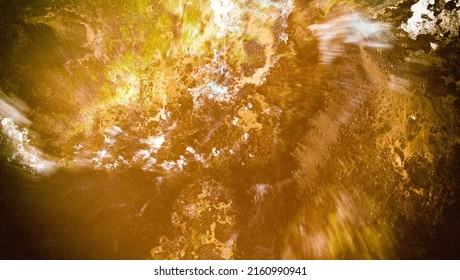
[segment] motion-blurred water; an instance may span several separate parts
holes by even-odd
[[[1,126],[1,211],[5,226],[1,234],[4,258],[99,259],[348,259],[451,258],[459,255],[441,239],[458,240],[458,223],[452,214],[458,207],[457,183],[458,123],[455,95],[434,96],[424,72],[412,71],[407,65],[416,65],[404,54],[396,25],[370,18],[357,4],[281,1],[203,0],[192,3],[175,0],[161,1],[93,1],[17,4],[5,8],[2,17],[2,59],[0,112]],[[426,71],[435,71],[427,61]]]

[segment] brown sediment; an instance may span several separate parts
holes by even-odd
[[[323,112],[313,120],[312,130],[305,137],[296,153],[300,169],[296,172],[300,198],[304,202],[286,234],[282,256],[286,258],[337,258],[341,259],[358,258],[398,258],[402,256],[419,257],[428,252],[423,250],[403,253],[409,248],[401,245],[407,241],[409,231],[420,245],[432,235],[435,227],[443,223],[442,214],[451,202],[453,184],[440,184],[435,171],[447,161],[451,162],[459,138],[447,135],[458,135],[458,127],[449,126],[448,133],[440,132],[446,128],[446,119],[454,119],[453,101],[456,97],[446,98],[432,96],[427,90],[425,79],[400,72],[397,79],[388,61],[377,64],[378,54],[371,55],[362,49],[359,54],[360,58],[353,61],[355,67],[362,67],[362,71],[352,70],[355,80],[353,88],[340,88],[335,95],[329,93],[330,98]],[[360,81],[368,81],[367,85],[358,86]],[[335,69],[343,67],[340,61]],[[343,99],[342,107],[337,106]]]

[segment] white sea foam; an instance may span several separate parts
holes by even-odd
[[[1,132],[3,137],[0,137],[0,142],[6,144],[9,153],[8,160],[13,161],[17,163],[27,170],[44,175],[50,175],[55,171],[56,163],[39,149],[31,144],[29,138],[31,121],[26,117],[24,113],[28,108],[22,101],[16,98],[7,96],[0,91],[0,110]]]
[[[407,23],[402,23],[401,28],[406,31],[411,39],[416,39],[417,36],[421,34],[428,34],[432,33],[432,30],[436,28],[436,23],[435,19],[434,12],[428,9],[429,4],[433,5],[436,2],[433,0],[421,0],[411,6],[412,17],[408,19]]]
[[[187,147],[186,149],[186,153],[192,154],[195,160],[201,163],[205,166],[207,166],[207,164],[202,154],[198,153],[191,147]]]
[[[12,119],[14,123],[26,126],[31,126],[31,121],[22,113],[28,109],[26,105],[20,100],[16,98],[7,96],[2,92],[0,90],[0,116],[8,117]]]
[[[33,173],[38,173],[44,175],[49,175],[55,170],[56,164],[55,162],[47,158],[43,152],[30,144],[29,133],[28,129],[25,128],[21,129],[15,124],[12,118],[7,117],[5,118],[1,118],[2,135],[4,136],[4,142],[8,145],[11,152],[10,156],[8,158],[9,161],[14,161],[20,164],[23,168],[32,172]]]
[[[157,136],[151,136],[146,139],[142,139],[141,142],[149,146],[149,148],[150,152],[155,153],[157,153],[165,141],[165,136],[163,135],[159,135]]]
[[[226,102],[230,100],[229,90],[227,86],[221,85],[216,82],[212,80],[207,80],[205,83],[198,86],[189,90],[194,100],[194,108],[197,109],[202,106],[203,103],[202,98],[205,97],[214,100],[222,102]]]
[[[166,161],[162,162],[160,166],[166,171],[171,171],[178,172],[183,171],[183,169],[187,164],[187,162],[184,156],[180,154],[179,159],[175,160]]]
[[[309,27],[313,32],[319,41],[318,47],[321,53],[321,62],[326,64],[331,62],[344,53],[346,44],[350,44],[376,48],[390,48],[391,46],[383,36],[384,32],[388,27],[386,24],[381,23],[370,20],[361,14],[357,13],[353,13],[332,19],[324,23],[311,25]]]
[[[228,53],[228,46],[224,46],[214,50],[214,56],[212,61],[200,67],[193,77],[200,83],[195,87],[188,90],[193,97],[195,110],[199,108],[204,104],[204,100],[209,99],[220,102],[228,102],[236,95],[245,84],[262,85],[265,81],[265,77],[276,61],[275,54],[276,45],[282,41],[287,42],[288,36],[284,31],[287,27],[287,18],[291,12],[294,6],[294,0],[279,1],[255,0],[250,1],[244,0],[210,0],[210,6],[213,13],[213,22],[217,27],[215,35],[216,40],[230,38],[241,40],[241,36],[249,36],[246,32],[258,33],[249,35],[261,39],[260,43],[264,46],[265,64],[256,70],[254,74],[250,77],[241,76],[241,73],[231,73],[224,58]],[[259,36],[258,32],[262,29],[269,33],[267,36]],[[274,29],[275,24],[279,24],[278,34],[272,34]],[[250,20],[242,20],[248,16],[252,19]]]
[[[408,36],[415,41],[418,35],[427,34],[439,34],[444,37],[446,33],[450,35],[447,36],[456,37],[460,28],[460,11],[455,9],[451,10],[446,9],[442,9],[438,15],[428,7],[435,4],[435,0],[420,0],[411,6],[412,16],[407,20],[409,21],[401,23],[401,28],[408,33]],[[455,0],[444,0],[445,4]],[[459,0],[456,3],[457,8],[460,4]]]
[[[211,0],[210,6],[213,11],[214,15],[213,21],[219,28],[217,35],[218,38],[221,38],[226,35],[230,33],[235,32],[240,30],[241,17],[243,14],[243,10],[236,5],[238,4],[231,0]]]

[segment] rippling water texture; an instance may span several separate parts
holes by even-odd
[[[460,257],[459,196],[460,153],[458,32],[460,24],[460,5],[457,0],[383,1],[205,0],[61,1],[1,1],[0,32],[0,175],[0,258],[74,259],[428,259]]]

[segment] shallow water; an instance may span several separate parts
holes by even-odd
[[[397,23],[371,17],[375,3],[305,3],[301,1],[199,1],[193,4],[171,1],[113,1],[109,3],[86,1],[54,3],[40,2],[5,5],[2,16],[1,89],[0,118],[2,122],[0,211],[3,225],[1,234],[2,258],[67,259],[403,259],[458,258],[459,221],[457,217],[459,149],[458,90],[435,78],[445,54],[428,51],[423,43],[399,36]]]

